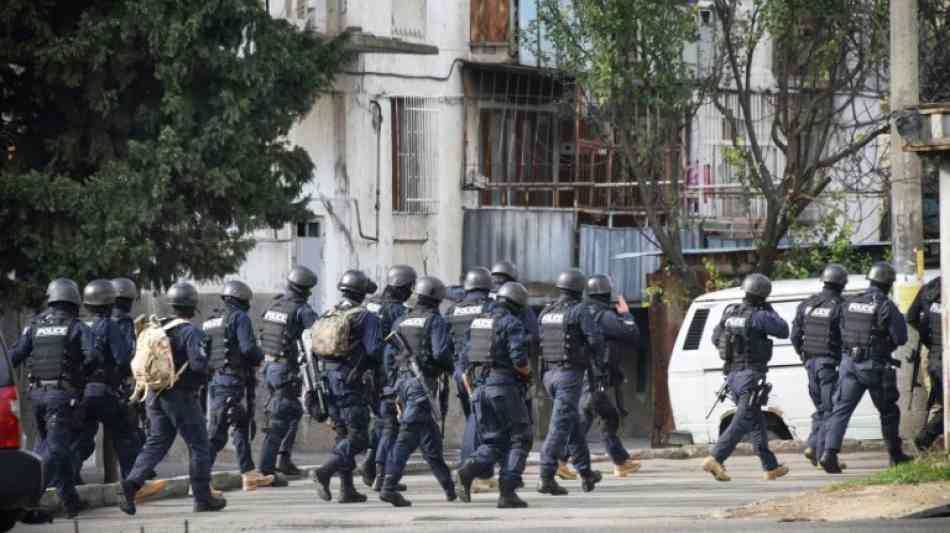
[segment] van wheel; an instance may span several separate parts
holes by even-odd
[[[23,514],[23,510],[2,510],[0,513],[0,532],[6,532],[11,530],[16,524]]]

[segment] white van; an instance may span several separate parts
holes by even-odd
[[[715,400],[715,394],[723,384],[722,361],[712,340],[712,333],[727,306],[741,301],[743,294],[739,287],[702,295],[692,303],[677,337],[668,373],[672,407],[677,431],[689,433],[695,443],[713,443],[730,422],[736,407],[729,399],[718,405],[707,421],[705,417]],[[774,339],[774,350],[767,379],[773,386],[766,411],[770,439],[806,439],[809,435],[814,407],[809,396],[807,373],[789,341]],[[790,328],[799,303],[823,289],[819,279],[774,281],[771,295],[768,300]],[[851,418],[845,438],[864,439],[881,439],[879,416],[869,397],[865,395]],[[846,296],[860,292],[869,287],[864,275],[851,275],[845,291]],[[927,272],[926,280],[934,279],[938,272]]]

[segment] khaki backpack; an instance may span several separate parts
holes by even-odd
[[[345,356],[350,349],[351,316],[363,310],[361,307],[356,306],[348,309],[335,309],[327,313],[314,323],[310,330],[312,349],[314,353],[323,358],[339,358]]]
[[[136,320],[142,327],[137,337],[135,354],[131,363],[131,368],[135,385],[130,401],[141,402],[149,391],[158,393],[173,386],[181,374],[188,366],[187,362],[176,373],[170,341],[166,333],[175,327],[189,323],[182,319],[174,319],[162,325],[157,316],[153,315],[144,321]]]

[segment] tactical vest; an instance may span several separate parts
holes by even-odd
[[[261,349],[265,354],[277,357],[283,356],[292,349],[292,344],[295,340],[291,328],[299,307],[303,304],[285,296],[279,296],[262,316],[261,326],[259,330],[259,338]]]
[[[942,358],[942,309],[939,297],[936,301],[932,302],[927,311],[929,315],[928,319],[930,330],[929,346],[930,358]]]
[[[772,356],[772,345],[764,331],[752,327],[751,319],[757,308],[751,305],[741,304],[731,309],[723,318],[722,325],[723,330],[719,340],[720,356],[731,365],[732,369],[754,368],[764,370]]]
[[[495,341],[498,337],[496,329],[500,320],[505,315],[501,310],[480,314],[470,324],[470,330],[468,354],[468,362],[469,366],[484,365],[489,365],[493,368],[500,369],[509,369],[513,367],[511,360],[504,351],[495,349]]]
[[[874,337],[881,337],[877,323],[878,312],[881,305],[880,297],[873,293],[867,292],[850,299],[844,303],[843,314],[845,325],[842,331],[842,340],[844,349],[853,353],[858,349],[858,358],[861,359],[875,355],[870,351],[874,344]]]
[[[581,303],[570,301],[563,301],[550,305],[543,310],[540,317],[541,327],[541,348],[544,361],[550,363],[566,363],[576,367],[585,368],[589,365],[590,357],[585,349],[586,345],[579,323],[568,320],[568,314],[572,308]]]
[[[407,313],[398,323],[398,330],[412,354],[416,355],[418,362],[425,363],[431,361],[431,342],[429,338],[431,321],[434,314],[434,310],[426,309]],[[396,357],[396,362],[399,366],[404,367],[410,364],[410,353],[400,352]]]
[[[810,356],[820,356],[841,359],[840,346],[832,346],[832,317],[835,309],[841,302],[841,298],[829,296],[822,298],[816,296],[809,301],[803,310],[803,344],[802,349],[804,353]]]
[[[33,337],[33,349],[29,361],[29,371],[31,379],[42,380],[56,380],[65,378],[67,362],[66,357],[69,330],[74,320],[73,318],[59,317],[47,314],[34,324]]]
[[[395,299],[383,297],[371,297],[364,300],[363,308],[378,317],[380,322],[382,336],[385,338],[390,334],[396,318],[392,310],[393,306],[403,307],[404,304]]]
[[[231,311],[225,315],[222,310],[216,310],[209,319],[202,324],[202,328],[210,345],[208,349],[208,364],[210,369],[217,370],[228,366],[234,370],[242,370],[244,365],[237,348],[236,341],[228,338],[227,327],[233,322],[236,311]]]
[[[99,363],[89,376],[88,374],[87,380],[91,382],[112,383],[116,380],[116,364],[114,355],[111,351],[111,346],[109,342],[109,332],[108,328],[112,326],[112,322],[111,318],[103,317],[101,319],[97,317],[90,320],[83,320],[93,334],[94,342],[94,347],[102,357]]]
[[[469,330],[473,321],[478,317],[487,313],[489,308],[489,299],[479,300],[480,301],[463,302],[456,304],[446,319],[450,326],[453,341],[457,353],[460,353],[464,346],[466,334]]]

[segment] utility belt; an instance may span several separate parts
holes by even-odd
[[[276,362],[286,362],[291,359],[283,355],[279,355],[265,354],[265,362],[275,363]]]
[[[244,368],[236,368],[226,364],[225,366],[216,370],[215,369],[215,373],[220,375],[231,376],[241,379],[247,379],[250,373]]]
[[[871,348],[854,346],[846,349],[845,352],[853,361],[859,363],[871,360],[875,360],[884,363],[891,364],[892,358],[888,355],[875,353]]]
[[[822,358],[832,359],[836,361],[836,362],[840,362],[840,356],[836,356],[831,353],[820,353],[822,354],[809,353],[805,352],[802,356],[803,361],[807,361],[811,359]]]
[[[747,361],[740,362],[733,362],[729,364],[730,371],[752,370],[758,372],[762,373],[766,373],[768,369],[767,363],[759,363]]]
[[[543,361],[545,367],[549,368],[553,367],[565,370],[570,370],[585,371],[586,367],[578,365],[569,361],[565,360],[559,361]]]
[[[33,379],[30,384],[30,389],[60,390],[65,392],[74,393],[78,393],[78,388],[67,382],[60,380],[43,380]]]

